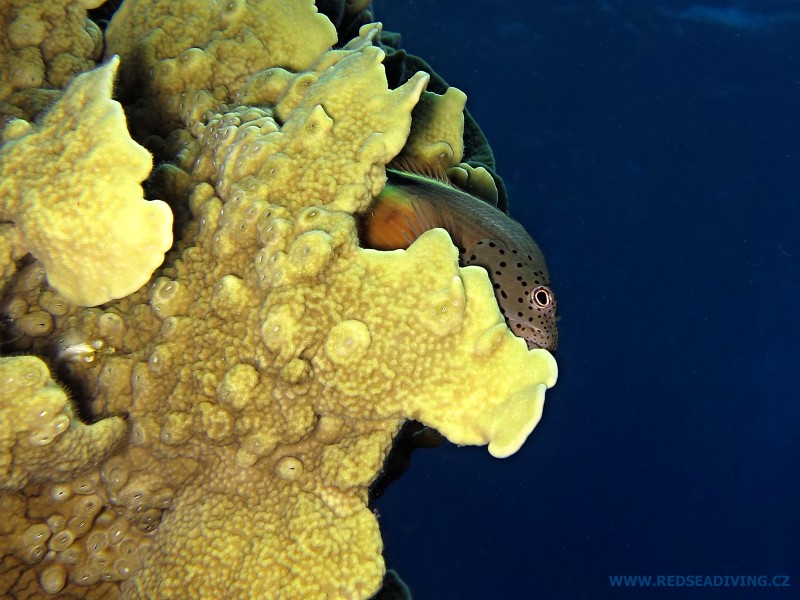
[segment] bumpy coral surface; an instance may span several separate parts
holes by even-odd
[[[402,153],[414,156],[426,164],[450,167],[460,162],[463,156],[464,109],[466,101],[466,95],[456,88],[450,87],[442,96],[429,92],[425,92],[414,112],[414,119],[412,123],[412,134]]]
[[[12,270],[12,257],[25,249],[44,264],[48,281],[62,296],[74,304],[92,306],[128,295],[146,283],[172,243],[172,212],[163,201],[144,201],[140,183],[150,172],[152,162],[150,153],[130,138],[121,105],[110,97],[113,79],[119,60],[116,56],[105,66],[78,76],[69,86],[64,96],[47,113],[41,124],[35,126],[23,120],[14,120],[6,127],[5,136],[8,141],[0,149],[0,220],[12,222],[17,229],[0,232],[10,250],[0,268],[7,273]]]
[[[123,83],[127,89],[147,90],[144,96],[148,118],[157,118],[162,129],[175,125],[182,102],[188,93],[195,108],[199,102],[205,107],[233,99],[251,74],[274,65],[298,71],[306,69],[326,50],[336,42],[336,31],[328,19],[317,12],[313,0],[228,0],[217,2],[205,0],[126,0],[114,16],[107,31],[107,56],[117,52],[123,59]]]
[[[103,0],[4,0],[0,5],[0,64],[0,123],[4,114],[28,119],[45,104],[76,75],[95,66],[102,52],[102,33],[98,26],[87,18],[86,10],[102,4]]]
[[[47,366],[38,358],[32,356],[0,357],[0,472],[0,490],[19,490],[32,481],[73,478],[107,457],[123,438],[126,428],[124,420],[118,417],[110,417],[92,425],[86,425],[77,418],[64,390],[51,379]]]
[[[366,505],[368,486],[379,473],[394,436],[405,417],[433,426],[457,444],[488,444],[491,454],[504,457],[516,451],[540,418],[545,389],[555,382],[556,364],[546,350],[531,351],[506,328],[485,270],[459,267],[456,249],[443,229],[425,233],[406,251],[382,252],[360,248],[354,214],[366,208],[385,183],[385,165],[402,151],[411,128],[411,114],[428,80],[420,73],[398,89],[388,90],[380,51],[371,44],[379,28],[369,25],[344,49],[319,54],[303,72],[273,64],[240,88],[240,104],[218,104],[204,115],[189,103],[177,110],[186,124],[161,145],[175,160],[159,169],[155,177],[179,217],[180,229],[176,245],[147,287],[97,308],[79,308],[46,284],[40,261],[18,261],[21,268],[5,285],[4,309],[12,348],[43,356],[76,395],[73,406],[41,360],[28,355],[2,360],[0,375],[16,382],[0,399],[0,468],[6,493],[0,495],[0,592],[12,597],[117,597],[368,598],[378,590],[384,572],[378,524]],[[308,1],[274,3],[306,11]]]

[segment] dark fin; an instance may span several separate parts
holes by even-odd
[[[431,427],[425,426],[423,428],[411,434],[412,445],[415,449],[420,448],[434,448],[444,444],[447,440],[439,431]]]
[[[416,421],[407,421],[401,428],[394,440],[392,448],[378,477],[372,483],[369,489],[370,504],[381,497],[389,485],[401,477],[411,467],[411,454],[418,448],[434,448],[444,443],[446,439],[436,430]]]
[[[440,164],[433,163],[405,155],[397,155],[387,166],[387,168],[435,180],[452,187],[452,183],[447,173],[447,169]]]
[[[382,586],[376,595],[375,594],[370,600],[412,600],[412,596],[409,588],[405,583],[393,569],[388,569],[385,574]]]

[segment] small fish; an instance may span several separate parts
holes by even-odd
[[[445,229],[459,248],[461,260],[464,265],[477,265],[486,269],[493,284],[499,306],[510,329],[526,341],[530,349],[541,348],[554,351],[557,345],[556,304],[543,254],[536,243],[519,223],[492,205],[449,184],[444,174],[441,178],[404,171],[387,169],[388,183],[367,211],[362,222],[362,238],[367,247],[382,250],[406,248],[425,231],[438,227]],[[431,171],[424,169],[415,169],[422,173]]]

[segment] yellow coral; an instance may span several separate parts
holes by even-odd
[[[30,119],[34,114],[25,107],[39,92],[38,88],[60,88],[66,86],[74,76],[93,67],[102,50],[102,34],[98,26],[87,18],[86,10],[102,4],[102,0],[4,0],[0,5],[0,31],[4,32],[0,37],[0,115],[7,113]]]
[[[268,67],[279,66],[294,70],[306,69],[337,40],[335,29],[327,18],[318,13],[313,0],[229,0],[218,2],[203,0],[186,0],[177,7],[174,0],[126,0],[114,15],[107,30],[107,56],[118,53],[123,61],[122,82],[128,88],[138,87],[147,89],[145,97],[164,127],[175,125],[181,110],[192,110],[198,116],[223,101],[233,100],[250,75]]]
[[[464,143],[463,139],[465,119],[464,114],[466,95],[456,88],[449,87],[443,95],[425,91],[413,112],[412,128],[399,160],[400,169],[403,162],[411,159],[415,167],[434,168],[437,176],[444,170],[451,182],[466,191],[485,200],[496,207],[498,203],[498,191],[496,183],[490,173],[482,166],[475,167],[469,164],[461,162],[464,152]]]
[[[241,88],[242,106],[221,106],[203,120],[188,119],[187,131],[172,138],[182,175],[174,165],[160,171],[176,191],[186,188],[191,214],[174,254],[148,287],[97,310],[64,305],[42,282],[40,265],[23,268],[9,288],[7,306],[20,347],[33,352],[53,352],[65,374],[83,390],[94,418],[127,413],[130,438],[117,454],[64,482],[29,483],[23,493],[2,496],[0,510],[15,516],[0,530],[10,541],[0,593],[34,595],[34,577],[45,592],[75,595],[119,592],[122,597],[368,598],[378,590],[384,571],[379,525],[367,505],[368,487],[380,471],[394,436],[405,418],[421,419],[459,444],[486,444],[496,457],[516,452],[539,419],[545,389],[555,383],[556,363],[546,350],[531,351],[506,328],[485,270],[459,267],[456,249],[443,229],[425,233],[406,251],[381,252],[359,248],[354,214],[365,209],[386,181],[384,166],[402,150],[411,129],[411,114],[428,80],[421,73],[396,90],[388,89],[380,51],[371,44],[380,28],[372,24],[343,49],[325,53],[307,70],[295,74],[276,65]]]
[[[5,133],[12,138],[0,150],[0,219],[13,222],[21,233],[23,247],[44,263],[49,283],[72,303],[91,306],[127,295],[142,286],[161,262],[172,241],[172,213],[164,202],[143,200],[140,183],[150,172],[151,158],[148,152],[129,138],[121,106],[110,98],[114,74],[120,59],[114,58],[104,66],[79,76],[69,86],[63,98],[53,106],[38,126],[22,121],[13,122]]]
[[[415,109],[411,135],[403,152],[420,160],[425,164],[437,164],[447,168],[460,162],[463,156],[464,109],[466,102],[466,95],[456,88],[450,86],[442,96],[429,92],[424,93],[419,104]]]
[[[64,391],[52,381],[46,365],[38,358],[26,356],[0,358],[0,490],[17,490],[34,481],[48,480],[65,481],[105,459],[122,439],[127,427],[121,418],[112,417],[88,426],[78,420]]]
[[[475,167],[466,163],[461,163],[447,169],[447,173],[448,177],[453,184],[473,195],[482,198],[494,206],[498,206],[499,198],[497,186],[494,179],[487,169],[481,166]]]

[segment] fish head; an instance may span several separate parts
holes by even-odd
[[[526,342],[529,349],[542,348],[552,351],[556,349],[558,341],[556,298],[550,286],[549,274],[541,251],[531,240],[527,247],[513,248],[501,240],[481,239],[465,255],[465,263],[485,268],[493,285],[498,304],[511,331]]]

